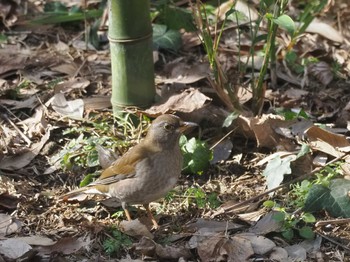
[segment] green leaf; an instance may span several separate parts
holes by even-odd
[[[229,127],[232,123],[234,120],[238,118],[239,114],[239,113],[235,111],[231,113],[225,118],[225,119],[222,126],[225,127]]]
[[[88,174],[88,176],[87,174],[81,182],[80,181],[79,187],[83,187],[89,184],[93,181],[94,175],[95,174]]]
[[[0,33],[0,44],[3,43],[5,43],[6,42],[8,38],[7,37],[5,34]]]
[[[295,31],[295,24],[291,17],[285,14],[283,14],[277,18],[273,19],[273,22],[277,24],[282,28],[286,30],[291,36],[293,36]]]
[[[293,239],[294,235],[294,232],[292,228],[290,228],[282,232],[282,236],[286,239],[290,240]]]
[[[335,179],[330,181],[330,185],[329,188],[322,185],[317,184],[312,186],[308,194],[305,202],[305,206],[304,210],[308,212],[316,212],[324,209],[330,213],[334,217],[343,217],[350,218],[350,199],[348,193],[350,190],[350,181],[345,179]]]
[[[87,155],[87,158],[86,163],[88,167],[95,167],[99,165],[99,163],[98,152],[96,150],[92,150],[94,151],[90,151]]]
[[[312,214],[308,213],[304,213],[301,218],[304,222],[308,223],[312,223],[316,222],[316,219]]]
[[[268,200],[264,202],[263,205],[265,207],[269,208],[273,208],[275,206],[275,202],[271,200]]]
[[[312,228],[308,226],[305,226],[299,229],[298,230],[300,236],[306,239],[313,239],[315,237],[315,233],[313,232]]]
[[[310,146],[307,144],[303,143],[301,148],[297,155],[297,158],[299,158],[306,155],[310,152],[311,152]]]
[[[186,9],[172,6],[170,6],[167,4],[162,7],[159,14],[160,23],[165,24],[169,29],[176,30],[185,29],[187,32],[196,30],[196,26],[195,26],[193,21],[192,12]]]
[[[310,189],[309,192],[305,201],[305,205],[304,210],[308,212],[317,212],[322,210],[324,206],[324,202],[326,202],[329,197],[329,190],[328,188],[318,184],[314,184]]]
[[[272,217],[275,221],[280,222],[284,221],[285,219],[285,213],[283,212],[274,212],[273,216]]]
[[[212,152],[209,148],[205,142],[198,140],[194,138],[189,139],[186,143],[182,145],[182,150],[184,158],[184,171],[196,174],[202,174],[209,166],[210,162],[209,162],[212,158]]]
[[[158,24],[153,24],[153,42],[156,47],[159,48],[167,49],[176,51],[182,46],[182,42],[181,35],[178,31],[174,30],[168,30],[167,26]]]

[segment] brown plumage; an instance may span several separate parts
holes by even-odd
[[[190,122],[184,122],[177,116],[165,114],[159,117],[153,121],[144,140],[143,140],[102,172],[101,176],[94,182],[82,188],[70,192],[61,197],[66,200],[80,193],[101,193],[109,196],[114,197],[120,201],[128,220],[132,220],[127,209],[127,204],[143,204],[155,227],[159,227],[149,209],[149,203],[165,196],[175,185],[181,172],[183,162],[179,144],[179,139],[182,133],[188,128],[197,125]]]

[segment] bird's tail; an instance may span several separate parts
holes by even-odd
[[[85,199],[86,199],[88,194],[104,194],[93,187],[85,186],[71,191],[63,195],[59,196],[59,199],[65,201],[71,201],[76,200],[81,201]]]

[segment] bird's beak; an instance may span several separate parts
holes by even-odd
[[[182,133],[189,129],[199,126],[195,123],[191,122],[181,122],[180,127],[179,126],[177,130]]]

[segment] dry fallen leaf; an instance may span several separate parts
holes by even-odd
[[[44,255],[45,255],[53,253],[62,253],[67,255],[70,254],[77,252],[79,250],[84,247],[88,248],[91,242],[91,241],[90,237],[83,238],[85,237],[76,238],[66,237],[68,238],[63,238],[56,242],[55,244],[47,246],[41,246],[37,247],[39,254]]]
[[[25,242],[14,238],[15,239],[12,239],[0,240],[0,253],[9,258],[14,259],[18,259],[27,252],[33,248]]]
[[[265,235],[272,232],[278,232],[282,229],[283,223],[281,222],[279,222],[275,219],[272,217],[278,212],[272,211],[267,214],[261,219],[252,227],[248,231],[259,235]]]
[[[125,220],[120,222],[119,226],[122,232],[130,236],[135,237],[139,237],[143,236],[149,238],[149,239],[153,239],[154,237],[152,233],[148,230],[148,228],[137,219],[129,221],[127,221]]]
[[[30,236],[22,237],[17,237],[14,239],[22,241],[30,245],[39,246],[50,246],[54,245],[57,241],[53,241],[53,240],[47,237],[38,235],[34,235]]]
[[[12,234],[20,230],[21,228],[21,222],[17,220],[6,214],[0,213],[0,236],[4,236]]]
[[[168,113],[175,112],[189,113],[202,108],[208,103],[211,99],[203,94],[197,89],[189,88],[178,94],[171,95],[167,100],[163,100],[158,103],[150,108],[144,111],[146,114],[154,117],[159,115]]]
[[[163,261],[170,261],[174,260],[178,261],[180,258],[187,259],[191,258],[193,256],[192,255],[189,249],[185,247],[179,246],[180,247],[172,246],[163,246],[146,237],[143,237],[140,241],[139,243],[134,245],[135,251],[139,253],[144,257],[156,258],[156,257]]]
[[[17,109],[28,108],[33,109],[40,104],[40,102],[38,98],[34,95],[33,95],[28,98],[23,100],[16,100],[4,99],[0,99],[0,103],[3,105],[5,105],[9,106],[13,109]]]
[[[316,19],[313,20],[306,29],[306,32],[311,33],[316,33],[332,41],[342,43],[344,40],[342,34],[331,26],[321,21],[316,18]],[[298,22],[295,22],[296,26],[300,26]]]
[[[40,152],[40,151],[44,145],[48,140],[50,137],[50,128],[48,128],[45,135],[43,136],[39,142],[32,144],[28,151],[18,155],[8,156],[4,157],[0,163],[0,169],[9,170],[17,170],[22,168],[28,165]]]
[[[88,86],[90,85],[90,81],[86,79],[82,78],[74,78],[74,79],[57,84],[54,88],[54,92],[55,94],[60,93],[68,93],[73,90],[76,89],[83,90]]]
[[[177,62],[177,60],[165,65],[164,69],[169,77],[167,78],[157,78],[157,83],[164,83],[169,84],[174,83],[191,84],[196,82],[209,76],[210,69],[208,63],[201,63],[190,65],[183,62]]]
[[[331,67],[326,62],[322,61],[319,62],[310,64],[308,67],[308,72],[313,76],[324,86],[326,86],[332,81],[334,76]]]
[[[318,150],[327,154],[337,157],[344,155],[345,152],[350,152],[350,143],[344,135],[335,134],[331,132],[316,126],[312,126],[305,131],[305,135],[306,135],[310,143],[310,145],[314,150]]]
[[[52,102],[52,108],[58,113],[64,116],[74,119],[78,119],[78,120],[82,119],[84,110],[84,103],[82,99],[76,99],[71,101],[67,101],[62,93],[56,93]]]
[[[269,252],[274,248],[276,247],[276,244],[271,240],[263,236],[258,235],[253,233],[241,233],[236,235],[234,236],[236,236],[250,241],[255,254],[262,255],[264,255]]]
[[[287,121],[282,118],[282,117],[271,114],[266,115],[262,115],[261,117],[249,117],[239,116],[236,122],[237,130],[241,134],[249,138],[256,139],[258,147],[264,147],[272,149],[278,147],[279,150],[284,150],[291,151],[295,150],[295,146],[293,141],[285,138],[278,133],[278,129],[287,127],[291,123]]]

